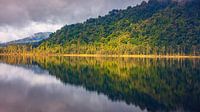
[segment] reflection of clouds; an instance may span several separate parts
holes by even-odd
[[[43,84],[47,84],[62,83],[56,80],[58,79],[50,77],[46,76],[49,74],[40,75],[39,77],[39,74],[35,74],[34,71],[24,69],[24,68],[17,67],[5,65],[6,64],[0,64],[1,71],[0,73],[0,77],[1,79],[0,80],[6,81],[21,80],[26,81],[30,84],[34,85],[37,84],[41,85]]]
[[[99,95],[94,92],[89,92],[81,87],[77,87],[69,85],[64,85],[58,80],[54,77],[49,75],[46,73],[39,75],[30,70],[22,68],[4,64],[0,64],[0,112],[11,112],[15,111],[16,112],[130,112],[135,112],[142,111],[138,107],[132,106],[134,105],[129,106],[122,102],[114,102],[110,101],[107,97],[103,95]]]

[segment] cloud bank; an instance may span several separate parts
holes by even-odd
[[[109,10],[116,9],[122,9],[127,7],[128,6],[133,5],[131,6],[138,4],[144,0],[0,0],[0,41],[7,41],[15,39],[22,38],[31,34],[41,31],[41,32],[46,31],[44,28],[37,27],[36,25],[32,25],[34,24],[46,26],[46,29],[50,29],[47,31],[54,31],[62,26],[66,24],[70,24],[84,21],[89,18],[107,14]],[[27,33],[27,29],[32,29],[32,32]]]

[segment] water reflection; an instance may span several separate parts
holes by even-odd
[[[5,84],[0,84],[2,91],[6,90],[14,96],[19,94],[26,98],[26,103],[19,103],[19,104],[23,110],[23,104],[31,103],[28,109],[47,109],[48,106],[49,112],[57,110],[59,111],[69,111],[78,112],[84,110],[88,112],[107,112],[105,111],[114,112],[145,111],[200,111],[200,67],[199,69],[200,59],[142,59],[132,58],[134,59],[126,58],[89,58],[67,57],[0,57],[1,62],[6,63],[0,66],[1,71],[6,71],[9,73],[1,72],[2,76],[12,79],[10,80],[1,77],[2,82],[11,86],[7,87]],[[25,90],[21,93],[12,92],[12,90],[18,91],[25,88],[31,91]],[[7,93],[4,93],[2,98],[7,99]],[[9,66],[7,70],[2,67],[4,66]],[[16,107],[9,104],[6,104],[2,106],[10,105],[12,107]],[[34,107],[34,103],[39,104]],[[20,77],[19,80],[14,77]],[[26,82],[26,84],[21,84],[22,82]],[[10,85],[15,82],[16,84]]]
[[[141,111],[139,108],[129,104],[129,106],[122,102],[114,102],[110,101],[107,97],[103,95],[99,95],[95,92],[88,92],[83,88],[70,85],[66,85],[62,84],[59,80],[45,72],[38,74],[31,70],[21,67],[13,66],[5,64],[0,64],[0,70],[1,68],[0,77],[0,112],[112,112],[123,112]]]

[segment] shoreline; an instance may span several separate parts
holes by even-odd
[[[118,58],[116,57],[123,58],[193,58],[200,59],[200,56],[184,55],[118,55],[114,54],[116,55],[112,55],[96,54],[31,54],[28,53],[24,54],[0,54],[0,56],[41,56],[45,57],[48,56],[46,57],[51,56],[56,56],[71,57],[113,57],[114,59],[114,57]]]

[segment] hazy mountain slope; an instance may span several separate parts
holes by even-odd
[[[49,39],[49,35],[52,33],[50,32],[41,32],[37,33],[33,35],[32,36],[17,40],[12,41],[5,43],[2,44],[6,45],[10,45],[25,44],[35,44],[42,41],[43,40],[47,39],[48,37]]]

